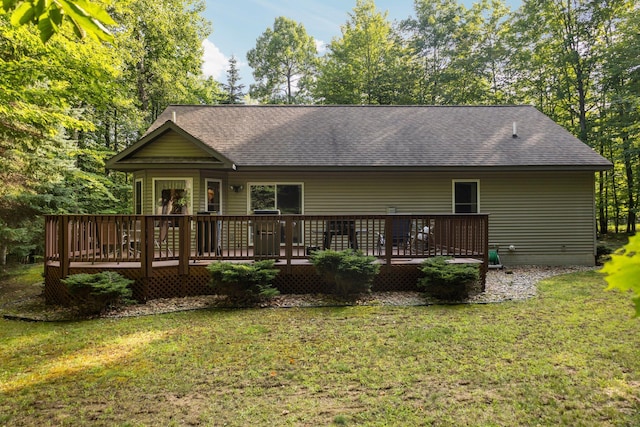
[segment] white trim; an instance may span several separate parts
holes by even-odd
[[[152,190],[153,210],[153,214],[159,214],[156,212],[157,204],[156,185],[156,181],[160,180],[169,181],[179,181],[181,180],[185,181],[185,190],[190,194],[189,201],[188,214],[193,214],[193,177],[179,177],[167,176],[165,177],[156,177],[152,178]]]
[[[480,179],[452,179],[452,193],[451,191],[452,198],[452,213],[456,213],[455,206],[456,208],[455,195],[455,187],[456,183],[476,183],[477,188],[476,189],[477,207],[477,211],[472,213],[481,213],[480,197],[481,193],[480,188]]]
[[[223,193],[222,180],[220,179],[205,178],[204,192],[203,196],[204,206],[203,211],[208,211],[207,200],[208,194],[209,182],[213,182],[218,183],[219,187],[219,196],[220,204],[218,214],[222,214],[224,212],[223,203]]]

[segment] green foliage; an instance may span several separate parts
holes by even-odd
[[[358,0],[350,19],[341,29],[342,37],[334,39],[328,47],[329,51],[325,56],[319,67],[317,79],[314,89],[314,96],[328,104],[384,104],[413,103],[409,94],[413,85],[405,80],[411,75],[409,57],[402,44],[394,35],[386,13],[380,13],[372,0]]]
[[[323,276],[328,283],[333,285],[335,294],[345,297],[362,293],[370,292],[372,283],[375,277],[380,272],[380,264],[376,263],[376,258],[372,256],[367,256],[358,251],[348,250],[343,251],[323,250],[314,253],[311,257],[311,261],[319,275]]]
[[[605,279],[608,284],[607,289],[617,289],[624,292],[631,291],[634,295],[633,300],[635,304],[636,317],[640,316],[640,234],[637,234],[630,238],[628,244],[618,251],[611,255],[611,259],[603,266],[600,272],[606,274]]]
[[[222,99],[222,104],[240,104],[244,95],[243,90],[245,85],[238,82],[241,80],[237,66],[237,59],[233,54],[229,60],[229,67],[227,70],[227,84],[223,84],[222,87],[225,92]]]
[[[272,282],[278,274],[280,270],[274,268],[275,260],[262,260],[250,264],[244,263],[220,262],[213,263],[207,266],[207,268],[211,276],[211,280],[210,284],[217,293],[236,298],[252,300],[267,299],[278,295],[279,291],[273,287]]]
[[[255,96],[268,102],[281,103],[292,103],[296,100],[304,99],[306,92],[315,64],[317,50],[313,38],[308,35],[303,25],[285,17],[277,17],[274,22],[273,28],[267,28],[263,34],[257,39],[255,48],[251,49],[247,54],[248,63],[254,69],[253,74],[258,83],[251,90]]]
[[[76,36],[80,39],[87,37],[103,41],[113,41],[113,37],[104,25],[116,25],[116,23],[104,9],[89,0],[62,0],[40,1],[3,0],[2,7],[7,11],[11,11],[11,23],[16,26],[23,25],[30,23],[37,26],[42,42],[46,42],[56,33],[61,32],[60,28],[64,22],[70,23]]]
[[[134,280],[130,280],[115,272],[108,271],[104,271],[99,273],[91,274],[84,273],[71,275],[61,281],[67,288],[72,298],[72,304],[78,307],[81,313],[87,315],[94,314],[98,314],[111,307],[132,302],[132,291],[130,287],[134,282]]]
[[[462,264],[448,263],[447,260],[452,258],[446,257],[438,256],[424,260],[420,269],[423,276],[419,281],[418,286],[424,289],[429,294],[435,297],[461,299],[468,297],[468,285],[479,280],[479,264]]]

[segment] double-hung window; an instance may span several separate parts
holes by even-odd
[[[479,180],[453,180],[453,213],[479,213],[480,209],[479,186]]]

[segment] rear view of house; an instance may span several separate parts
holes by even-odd
[[[498,247],[503,264],[595,264],[595,172],[613,167],[611,163],[531,106],[209,106],[169,105],[139,142],[110,159],[107,167],[134,174],[134,214],[191,213],[204,212],[238,216],[271,209],[283,214],[344,215],[488,213],[489,217],[489,245]]]

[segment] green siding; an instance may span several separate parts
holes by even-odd
[[[184,158],[195,158],[212,157],[207,153],[198,147],[191,141],[187,140],[174,132],[168,132],[157,139],[151,144],[146,145],[134,153],[131,157],[139,159],[144,158],[173,158],[177,159]]]
[[[242,193],[231,193],[228,198],[228,212],[234,214],[247,214],[247,182],[304,182],[304,209],[306,214],[384,214],[391,206],[398,213],[452,213],[452,179],[480,179],[480,212],[490,214],[490,243],[499,245],[502,261],[507,264],[593,264],[595,251],[594,173],[590,172],[559,172],[459,173],[336,173],[330,174],[308,173],[301,179],[299,174],[234,174],[233,182],[246,185]],[[513,244],[515,251],[507,250]]]
[[[452,179],[478,179],[480,183],[480,211],[489,214],[489,242],[499,245],[501,259],[505,265],[524,264],[593,264],[595,251],[594,173],[590,172],[548,172],[468,173],[401,172],[321,173],[250,173],[234,172],[217,174],[207,171],[177,171],[165,172],[148,171],[145,178],[145,212],[150,213],[152,177],[193,177],[193,212],[202,211],[203,196],[201,192],[205,177],[222,179],[224,214],[246,214],[248,207],[248,183],[303,183],[305,214],[383,214],[393,207],[397,213],[452,213]],[[229,184],[245,186],[238,194],[229,190]],[[510,245],[515,246],[515,251],[508,251]]]

